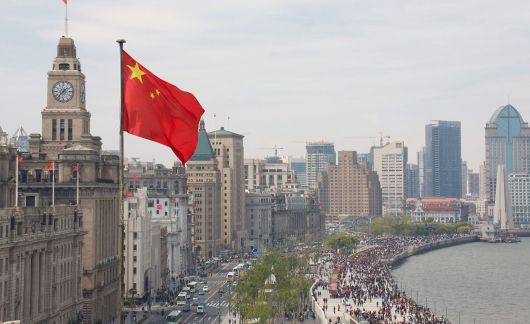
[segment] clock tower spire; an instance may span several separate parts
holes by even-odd
[[[90,133],[90,114],[86,109],[85,84],[85,76],[81,70],[81,65],[76,53],[76,47],[73,39],[65,36],[60,38],[57,48],[57,55],[53,62],[52,68],[48,73],[47,100],[47,106],[42,112],[42,140],[44,145],[53,147],[58,150],[75,145],[81,145],[95,148],[92,144],[99,145],[93,141],[99,142],[99,138],[92,137]]]

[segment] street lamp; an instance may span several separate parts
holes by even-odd
[[[219,290],[218,293],[218,297],[219,301],[218,306],[218,323],[220,324],[221,322],[221,318],[220,320],[221,314],[221,298],[223,294],[221,290]]]

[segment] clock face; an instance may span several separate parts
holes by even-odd
[[[83,103],[84,105],[85,101],[85,85],[83,82],[81,85],[80,93],[81,91],[80,95],[80,99],[82,104]]]
[[[73,87],[71,83],[67,81],[59,81],[53,86],[52,91],[52,93],[55,99],[60,102],[64,103],[70,101],[73,97],[74,91]]]

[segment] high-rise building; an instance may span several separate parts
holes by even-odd
[[[406,192],[405,197],[408,198],[416,198],[420,197],[419,194],[419,170],[418,165],[408,163],[406,167]]]
[[[530,155],[530,128],[516,108],[511,105],[506,105],[497,109],[490,119],[485,128],[485,142],[486,159],[485,163],[486,191],[486,199],[491,202],[494,201],[497,170],[497,165],[504,164],[507,174],[516,173],[529,173]]]
[[[192,214],[192,243],[194,255],[200,258],[210,258],[218,255],[221,250],[221,232],[228,232],[230,228],[226,218],[221,219],[221,174],[218,167],[218,162],[206,131],[204,121],[201,120],[198,137],[198,144],[194,154],[186,164],[188,180],[188,187],[191,195],[188,204]],[[226,196],[222,199],[227,199]]]
[[[511,199],[512,215],[514,224],[519,226],[523,226],[527,227],[530,226],[530,174],[510,174],[508,181],[510,191]]]
[[[242,251],[245,246],[245,240],[247,239],[245,223],[245,203],[244,162],[244,151],[243,140],[244,136],[227,130],[223,126],[218,130],[212,131],[208,135],[216,157],[222,180],[221,193],[221,214],[223,229],[221,232],[221,244],[227,249]],[[227,226],[226,230],[223,226]]]
[[[368,167],[372,169],[373,156],[372,155],[373,152],[369,153],[358,153],[357,156],[357,162],[359,165],[363,165],[366,163],[370,166]]]
[[[317,184],[317,180],[318,174],[326,169],[328,164],[336,165],[336,154],[334,144],[329,142],[314,142],[312,143],[307,143],[306,148],[306,164],[307,180],[307,184],[309,188],[316,188]]]
[[[287,161],[283,160],[285,161],[283,162],[287,162],[290,170],[294,171],[295,175],[295,179],[299,186],[300,187],[305,188],[308,186],[307,183],[307,174],[306,159],[302,157],[301,158],[289,157],[288,156]]]
[[[461,173],[462,169],[461,148],[461,124],[457,121],[436,121],[438,122],[426,125],[426,144],[424,158],[424,197],[439,197],[460,198],[462,195],[462,178]]]
[[[54,199],[55,204],[76,204],[79,195],[79,206],[83,215],[83,227],[87,232],[83,239],[82,280],[83,302],[83,319],[84,323],[109,322],[119,317],[121,238],[119,207],[120,198],[118,181],[119,157],[115,154],[103,151],[100,137],[92,136],[90,130],[90,114],[86,108],[85,87],[85,76],[81,71],[81,64],[76,55],[76,47],[73,39],[61,36],[57,49],[57,55],[48,74],[47,95],[47,106],[42,112],[42,134],[30,134],[28,155],[20,170],[20,190],[24,204],[28,206],[33,205],[48,206],[52,204]],[[52,195],[52,178],[55,182],[55,191]],[[76,190],[77,177],[79,177],[79,191]]]
[[[425,167],[425,147],[422,147],[418,153],[417,155],[418,167],[418,181],[419,179],[418,187],[419,193],[418,197],[425,197]]]
[[[83,257],[83,236],[87,233],[83,228],[83,214],[79,206],[57,204],[53,207],[40,204],[38,192],[20,196],[18,207],[15,207],[15,196],[14,179],[16,175],[15,166],[17,162],[16,147],[8,143],[7,134],[0,130],[0,322],[17,321],[24,323],[55,323],[76,322],[80,320],[83,313],[83,293],[81,284],[83,275],[82,263]],[[36,202],[29,207],[25,203],[31,200]]]
[[[403,142],[392,142],[380,147],[372,147],[373,157],[373,169],[378,175],[382,193],[383,210],[383,214],[387,214],[393,216],[399,216],[403,214],[404,209],[406,182],[406,175],[405,171],[408,157],[408,152]]]
[[[320,173],[318,183],[318,200],[321,206],[321,210],[329,222],[337,220],[338,216],[382,216],[382,200],[381,189],[377,173],[368,169],[367,165],[360,166],[357,162],[356,152],[352,151],[339,151],[339,161],[338,165],[329,165],[328,169]]]
[[[466,195],[473,197],[479,197],[480,193],[480,174],[478,173],[474,173],[473,170],[468,170],[467,177],[467,190]]]
[[[461,193],[462,199],[466,195],[468,190],[467,186],[468,172],[468,168],[467,163],[466,161],[462,161],[461,168]]]

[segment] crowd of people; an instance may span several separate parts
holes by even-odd
[[[420,246],[457,237],[460,234],[444,234],[431,236],[411,237],[396,236],[380,238],[369,238],[361,242],[366,248],[359,252],[349,256],[338,253],[330,253],[325,259],[320,270],[320,276],[328,280],[321,279],[314,288],[313,296],[317,302],[320,294],[317,290],[318,286],[327,289],[332,298],[341,298],[341,303],[345,309],[352,317],[356,317],[359,321],[366,321],[372,324],[380,323],[413,324],[423,323],[428,324],[446,324],[450,321],[443,316],[437,316],[428,307],[419,304],[407,295],[404,291],[400,291],[390,272],[393,260],[410,246]],[[364,307],[368,302],[372,304],[372,300],[376,300],[377,310],[368,310]],[[330,276],[322,276],[327,273],[331,272]],[[328,307],[326,302],[323,307]]]

